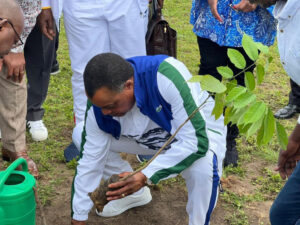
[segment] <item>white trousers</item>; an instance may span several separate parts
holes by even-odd
[[[87,99],[85,93],[83,79],[83,73],[86,65],[91,58],[100,53],[110,52],[118,54],[125,58],[142,55],[146,55],[145,37],[148,19],[148,14],[147,10],[148,0],[103,0],[99,1],[93,0],[65,0],[63,9],[64,13],[64,23],[69,46],[69,51],[71,62],[71,66],[73,73],[72,79],[73,105],[76,123],[84,120]]]
[[[225,151],[216,151],[216,154],[210,149],[205,156],[199,159],[181,173],[182,177],[185,179],[188,192],[188,200],[186,210],[189,216],[189,225],[208,225],[210,220],[210,216],[216,204],[218,196],[219,180],[222,174],[222,169],[223,155],[219,155],[217,152],[223,152]],[[122,137],[118,140],[113,140],[111,146],[103,173],[103,178],[106,179],[113,174],[118,174],[126,171],[128,172],[132,171],[130,164],[122,159],[118,153],[123,152],[133,154],[145,154],[143,155],[155,154],[156,151],[143,148],[134,141]],[[81,137],[81,133],[83,128],[84,122],[77,124],[73,133],[73,141],[77,148],[80,149]],[[225,143],[217,143],[218,148],[226,148]]]

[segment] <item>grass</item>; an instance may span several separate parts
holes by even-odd
[[[55,196],[56,187],[60,185],[66,176],[73,176],[76,165],[75,161],[65,164],[64,162],[63,151],[71,141],[71,137],[72,129],[74,125],[73,121],[71,80],[72,72],[70,66],[71,64],[69,59],[68,46],[62,20],[60,35],[60,41],[58,53],[58,60],[60,64],[61,73],[57,75],[51,76],[47,99],[44,105],[45,113],[44,121],[49,131],[49,138],[43,142],[34,142],[27,133],[27,139],[29,155],[37,162],[41,176],[39,183],[39,194],[43,204],[48,204]],[[274,167],[277,161],[279,146],[275,138],[268,146],[258,147],[253,136],[247,141],[244,136],[238,139],[238,147],[240,155],[239,167],[235,168],[229,167],[224,170],[224,177],[233,176],[244,182],[249,181],[249,185],[254,186],[254,191],[250,195],[249,193],[239,194],[231,190],[227,190],[221,195],[219,200],[222,205],[229,213],[224,213],[224,217],[227,224],[236,225],[245,225],[250,224],[249,219],[250,217],[246,211],[247,206],[252,202],[259,202],[269,200],[273,200],[283,184],[278,175],[270,169]],[[191,1],[183,0],[165,0],[165,7],[163,12],[171,27],[177,30],[178,34],[178,59],[184,63],[188,67],[192,74],[197,74],[199,62],[199,53],[196,38],[192,31],[192,27],[189,23],[189,18]],[[274,59],[271,63],[264,83],[259,86],[257,92],[258,98],[266,102],[274,112],[288,103],[289,80],[280,63],[276,44],[270,48],[270,53]],[[175,184],[184,185],[184,180],[180,177],[170,179],[161,183],[160,188]],[[281,121],[289,134],[296,123],[296,118]],[[262,165],[255,173],[251,175],[247,166],[255,161],[259,161]],[[265,63],[266,57],[261,57],[260,61]],[[4,168],[9,164],[4,163]]]

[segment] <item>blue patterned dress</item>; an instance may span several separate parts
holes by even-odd
[[[209,39],[221,46],[236,47],[241,47],[241,41],[243,32],[253,37],[256,42],[261,42],[264,44],[269,46],[273,44],[276,34],[276,29],[277,23],[272,14],[273,7],[265,9],[258,6],[255,11],[246,13],[234,10],[228,5],[233,4],[233,5],[238,4],[241,0],[219,0],[217,9],[223,21],[222,23],[215,19],[206,0],[193,0],[190,22],[194,25],[193,31],[197,36]]]

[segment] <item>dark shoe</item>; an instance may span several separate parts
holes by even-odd
[[[8,161],[14,161],[19,158],[23,158],[27,161],[28,167],[29,172],[36,178],[37,178],[39,174],[38,175],[38,170],[36,165],[32,159],[31,160],[27,154],[26,150],[24,150],[20,152],[12,152],[5,149],[2,149],[2,156],[3,160]]]
[[[238,165],[238,152],[236,146],[236,142],[234,141],[235,142],[227,143],[227,148],[223,164],[224,164],[224,167],[226,167],[230,165],[234,166],[232,167],[237,167]]]
[[[136,155],[138,161],[142,163],[142,162],[147,161],[148,161],[154,156],[152,155]]]
[[[79,150],[77,148],[73,142],[71,142],[69,146],[64,150],[64,156],[66,160],[66,162],[70,162],[71,160],[75,159],[77,160],[80,154]]]
[[[300,107],[296,106],[298,105],[289,104],[283,108],[279,109],[274,115],[275,118],[280,119],[287,119],[292,117],[298,112],[300,112]]]
[[[57,62],[53,65],[52,66],[50,74],[53,75],[58,74],[60,71],[59,67],[59,63],[56,61]]]

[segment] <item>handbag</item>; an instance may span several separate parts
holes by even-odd
[[[157,0],[153,0],[151,4],[152,6],[152,12],[149,20],[147,33],[146,34],[146,45],[147,55],[152,55],[163,54],[171,56],[176,58],[177,54],[177,32],[169,26],[169,23],[164,19],[160,8],[157,2]],[[151,12],[151,7],[150,10]]]

